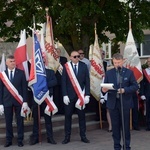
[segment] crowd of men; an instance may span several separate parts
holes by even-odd
[[[131,150],[130,143],[131,138],[130,133],[130,109],[133,109],[133,129],[139,130],[138,109],[138,96],[146,102],[146,130],[150,132],[150,62],[150,58],[147,59],[148,68],[144,69],[143,75],[144,77],[139,86],[136,80],[132,71],[122,66],[124,62],[123,56],[119,53],[117,53],[112,56],[112,61],[114,68],[107,70],[107,62],[103,61],[105,72],[105,76],[104,83],[114,83],[114,90],[110,90],[109,88],[103,87],[100,92],[104,95],[103,96],[107,95],[106,99],[99,101],[105,106],[102,111],[105,117],[106,113],[109,126],[108,132],[112,132],[112,136],[114,141],[114,150],[121,150],[121,146],[120,142],[123,128],[124,128],[124,146],[127,150]],[[63,72],[61,74],[58,70],[56,73],[50,69],[46,69],[47,84],[49,91],[49,95],[53,97],[54,102],[58,109],[58,114],[63,114],[65,117],[65,121],[64,125],[65,129],[65,137],[61,144],[66,144],[70,142],[71,135],[72,117],[73,113],[76,112],[78,116],[79,120],[80,137],[82,142],[86,143],[90,143],[90,141],[86,136],[86,128],[85,109],[86,105],[90,103],[90,74],[89,74],[91,65],[89,60],[85,58],[83,50],[75,51],[71,52],[69,61],[64,57],[60,57],[61,50],[57,49],[59,56],[59,61],[63,68]],[[39,128],[38,124],[39,114],[44,117],[45,121],[45,125],[47,136],[47,142],[53,144],[57,144],[53,137],[53,129],[52,124],[51,117],[43,112],[46,107],[45,101],[39,106],[34,100],[32,92],[27,87],[27,82],[25,78],[24,72],[16,67],[14,56],[9,55],[6,60],[7,69],[0,74],[0,115],[4,114],[6,122],[6,142],[4,147],[8,147],[12,145],[13,133],[13,128],[12,124],[13,118],[13,113],[14,111],[16,116],[17,130],[18,138],[17,139],[19,148],[23,146],[24,129],[23,116],[24,111],[28,109],[27,99],[31,99],[32,103],[28,104],[32,111],[33,123],[33,129],[32,134],[30,138],[30,145],[33,145],[39,142]],[[102,50],[103,60],[105,54]],[[97,111],[99,109],[95,109],[96,114],[99,115]]]

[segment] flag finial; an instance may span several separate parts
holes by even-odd
[[[33,26],[34,32],[36,30],[35,17],[33,14]]]
[[[48,15],[49,8],[47,7],[45,8],[46,14],[47,17]]]
[[[131,12],[129,12],[129,29],[131,29]]]
[[[97,33],[97,29],[96,24],[95,22],[95,28],[94,26],[95,35]]]

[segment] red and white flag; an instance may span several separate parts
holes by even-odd
[[[59,57],[57,53],[57,50],[55,48],[53,36],[52,21],[50,16],[48,15],[47,14],[47,18],[46,31],[46,40],[45,45],[46,53],[47,63],[47,67],[50,69],[52,69],[56,72],[59,66],[59,59],[58,59]]]
[[[2,57],[0,67],[0,72],[5,71],[3,70],[7,70],[6,69],[5,56],[5,55],[3,52]]]
[[[138,83],[143,79],[143,77],[141,63],[137,49],[135,43],[132,33],[131,29],[130,28],[128,35],[125,48],[124,51],[124,57],[125,61],[124,66],[129,69],[133,71],[136,79]]]
[[[24,29],[21,34],[20,40],[18,45],[14,53],[14,55],[16,63],[16,67],[20,69],[25,71],[26,79],[27,81],[29,78],[29,73],[28,66],[27,57],[26,42],[26,33],[25,29]]]
[[[90,89],[91,93],[98,102],[100,99],[100,89],[101,89],[100,85],[102,81],[104,74],[104,72],[103,61],[102,61],[100,49],[98,41],[98,36],[96,32],[95,33],[95,40],[93,48],[93,51],[91,46],[90,48],[90,58],[89,58],[91,63],[90,76]]]

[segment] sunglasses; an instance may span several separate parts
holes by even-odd
[[[71,56],[74,58],[80,58],[80,55],[76,55],[78,56]]]

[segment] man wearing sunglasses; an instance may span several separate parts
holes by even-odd
[[[84,62],[87,66],[89,71],[90,71],[90,67],[91,67],[90,61],[86,58],[85,59],[84,51],[82,50],[78,50],[78,52],[80,55],[80,61]]]
[[[69,141],[70,143],[71,129],[72,115],[74,112],[75,109],[77,113],[79,118],[79,124],[81,141],[85,143],[89,143],[90,142],[86,137],[86,133],[85,135],[86,129],[85,114],[84,107],[85,109],[85,104],[88,104],[89,103],[90,93],[90,85],[89,72],[87,67],[86,64],[80,61],[79,61],[80,56],[78,52],[76,51],[72,51],[71,54],[70,59],[71,61],[66,63],[63,70],[62,77],[62,89],[63,99],[65,106],[64,105],[65,111],[65,138],[62,143],[63,144],[67,144]]]

